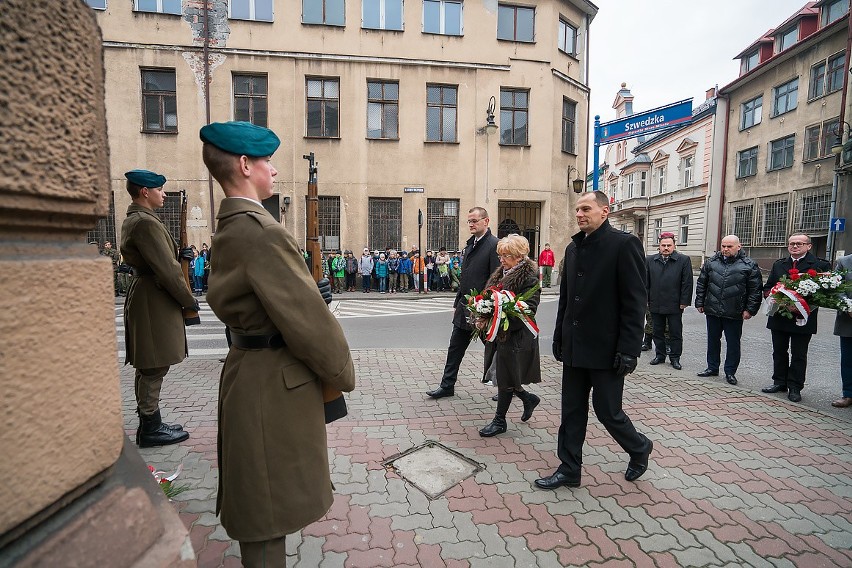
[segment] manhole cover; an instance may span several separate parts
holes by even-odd
[[[397,472],[402,478],[421,491],[430,499],[435,499],[451,488],[465,479],[474,475],[483,469],[481,465],[467,458],[459,453],[433,441],[428,441],[423,444],[394,456],[383,462],[384,466]]]

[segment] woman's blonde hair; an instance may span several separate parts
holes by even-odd
[[[509,254],[518,257],[524,257],[528,255],[530,251],[529,241],[524,237],[518,234],[510,234],[499,240],[496,249],[498,254]]]

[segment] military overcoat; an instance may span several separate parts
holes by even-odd
[[[132,203],[127,209],[127,216],[122,225],[121,252],[126,263],[133,267],[135,273],[126,296],[124,310],[126,362],[139,369],[162,367],[180,363],[187,356],[187,344],[182,307],[194,307],[195,299],[185,281],[177,257],[178,249],[177,244],[159,218],[152,210]]]
[[[239,198],[226,198],[220,204],[218,230],[212,241],[213,255],[207,300],[217,317],[236,334],[255,335],[281,333],[286,344],[283,348],[248,350],[231,347],[220,379],[218,451],[220,469],[217,508],[223,526],[231,538],[247,542],[267,540],[295,532],[326,514],[333,500],[321,388],[323,383],[342,391],[351,391],[355,384],[354,366],[342,329],[322,299],[293,236],[256,202]]]

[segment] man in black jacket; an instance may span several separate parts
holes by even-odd
[[[471,235],[463,252],[462,268],[459,286],[454,304],[453,328],[447,355],[444,373],[439,387],[426,393],[430,397],[436,399],[453,396],[459,368],[470,341],[472,329],[467,322],[467,310],[465,306],[465,297],[473,290],[481,291],[490,276],[500,264],[496,249],[498,240],[489,229],[489,219],[487,211],[481,207],[474,207],[468,211],[467,222]]]
[[[696,286],[695,308],[706,316],[707,336],[707,369],[696,374],[700,377],[718,376],[721,359],[721,337],[724,331],[727,347],[724,369],[727,382],[732,385],[737,384],[736,374],[741,356],[740,344],[743,322],[758,313],[761,301],[762,277],[758,265],[741,251],[741,244],[737,235],[728,235],[721,240],[721,250],[705,262],[700,271]]]
[[[644,315],[647,302],[645,257],[640,240],[635,236],[615,229],[608,223],[609,199],[603,192],[584,193],[576,202],[576,217],[580,229],[566,248],[564,266],[560,279],[560,296],[553,341],[553,356],[563,363],[561,417],[557,452],[561,464],[554,474],[534,481],[536,486],[545,489],[553,489],[561,486],[578,487],[580,483],[583,445],[586,433],[590,391],[596,416],[630,458],[625,475],[625,480],[634,481],[645,473],[653,444],[648,438],[638,432],[622,409],[624,377],[635,369],[642,342]]]
[[[674,240],[674,233],[664,231],[659,238],[659,253],[647,258],[648,301],[653,327],[653,337],[656,353],[650,364],[655,366],[666,361],[666,341],[665,332],[668,325],[669,336],[670,360],[673,367],[678,370],[682,369],[680,362],[683,346],[683,327],[682,318],[683,310],[691,304],[693,279],[691,261],[688,257],[677,252]]]
[[[766,393],[774,393],[788,391],[788,400],[795,402],[801,402],[801,391],[804,385],[807,362],[807,352],[810,339],[817,331],[818,308],[813,308],[805,324],[797,325],[795,320],[779,314],[768,316],[767,327],[771,332],[773,351],[773,384],[761,390]],[[812,244],[809,236],[802,233],[793,233],[788,239],[788,250],[790,254],[776,261],[763,288],[764,297],[768,296],[781,277],[788,274],[792,268],[803,274],[812,269],[822,273],[831,269],[829,261],[817,258],[811,251]]]

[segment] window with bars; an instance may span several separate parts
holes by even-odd
[[[368,247],[372,250],[384,250],[388,247],[399,250],[401,246],[402,224],[402,198],[368,198],[369,224],[368,230],[369,242]]]
[[[424,0],[423,5],[423,32],[426,33],[458,36],[463,35],[463,4],[461,0]]]
[[[558,30],[558,49],[563,52],[572,55],[576,55],[576,44],[577,28],[566,21],[560,18]]]
[[[395,30],[403,31],[403,0],[363,0],[362,5],[362,27],[368,29]]]
[[[741,178],[756,175],[757,165],[758,147],[754,147],[738,152],[737,157],[738,166],[737,169],[737,178]]]
[[[307,107],[306,120],[306,137],[339,138],[339,78],[307,78],[306,83],[306,103]]]
[[[835,137],[839,131],[839,118],[835,118],[816,125],[810,126],[805,129],[804,154],[804,160],[816,159],[831,156],[831,146]]]
[[[333,26],[345,26],[345,7],[344,0],[302,0],[302,24],[317,24]]]
[[[500,93],[500,145],[528,145],[528,124],[529,90],[505,89],[501,88]]]
[[[273,22],[273,0],[228,0],[229,14],[229,18],[234,19]]]
[[[318,225],[320,244],[322,251],[340,250],[341,246],[340,237],[340,196],[318,196]]]
[[[784,113],[794,110],[797,106],[798,77],[794,79],[776,87],[773,89],[774,107],[774,111],[773,116],[777,116]]]
[[[783,245],[786,243],[787,231],[788,209],[788,200],[784,198],[782,199],[773,199],[763,201],[760,206],[758,224],[759,233],[758,237],[760,245]]]
[[[770,142],[770,148],[769,165],[768,170],[771,171],[791,167],[793,163],[793,155],[795,140],[795,134]]]
[[[134,0],[134,11],[181,15],[181,0]]]
[[[427,84],[427,95],[426,140],[430,142],[456,142],[457,114],[457,86],[443,85],[433,85]]]
[[[267,111],[267,75],[255,75],[233,74],[234,100],[234,120],[249,122],[256,125],[266,127],[268,122]]]
[[[367,113],[367,138],[376,139],[398,139],[399,103],[399,86],[397,82],[367,81],[368,94]]]
[[[680,215],[679,218],[679,244],[684,245],[688,244],[689,230],[689,215]]]
[[[830,221],[831,187],[812,190],[805,190],[796,192],[794,223],[794,230],[812,233],[826,233]]]
[[[112,243],[113,247],[117,250],[119,249],[119,244],[116,240],[115,215],[115,211],[114,194],[110,193],[109,211],[107,216],[97,220],[95,227],[87,232],[86,241],[88,243],[97,242],[99,249],[103,247],[104,243],[108,241]]]
[[[534,42],[534,31],[535,9],[530,7],[517,6],[498,4],[498,21],[497,38],[499,39],[520,42]]]
[[[180,243],[181,208],[183,197],[183,192],[166,192],[163,208],[156,212],[175,241]]]
[[[762,95],[741,104],[741,112],[740,131],[760,123],[762,118]]]
[[[753,241],[754,215],[754,206],[752,202],[747,204],[735,205],[732,206],[732,220],[730,233],[737,236],[743,246],[751,246]]]
[[[565,152],[575,154],[576,150],[575,135],[576,137],[576,113],[577,103],[563,97],[562,114],[562,151]]]
[[[174,69],[141,69],[142,84],[143,132],[152,133],[177,133],[176,87],[176,75]]]
[[[427,248],[438,251],[443,246],[450,251],[457,250],[459,246],[459,200],[427,199]]]

